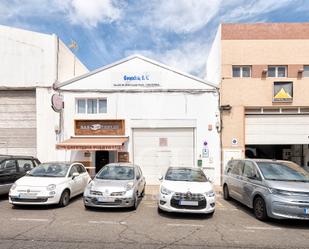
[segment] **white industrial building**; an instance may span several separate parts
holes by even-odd
[[[45,115],[46,119],[41,119],[40,127],[57,127],[57,134],[47,134],[42,149],[49,153],[47,157],[60,160],[76,160],[82,162],[94,173],[107,163],[126,161],[133,162],[141,166],[148,184],[158,184],[158,179],[168,166],[201,166],[205,172],[216,184],[220,184],[220,137],[218,132],[219,126],[218,89],[208,82],[166,66],[154,61],[138,55],[134,55],[112,64],[62,83],[55,84],[55,89],[63,98],[65,107],[51,126],[50,113]],[[58,141],[55,149],[54,138]],[[42,98],[39,102],[45,102]]]
[[[37,156],[40,160],[44,160],[48,159],[48,152],[43,144],[47,142],[55,144],[56,140],[51,139],[47,141],[46,138],[52,138],[55,132],[53,122],[45,123],[45,119],[53,120],[58,118],[56,114],[50,110],[50,95],[54,82],[63,81],[84,73],[88,72],[87,68],[83,65],[56,35],[45,34],[4,26],[0,26],[0,105],[0,154],[7,154],[30,155]],[[42,119],[45,126],[42,126]]]

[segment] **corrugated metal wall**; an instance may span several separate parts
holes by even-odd
[[[1,89],[0,94],[0,154],[27,155],[36,156],[36,99],[35,90],[2,91]]]

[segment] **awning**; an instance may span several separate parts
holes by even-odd
[[[71,138],[66,140],[60,143],[56,144],[56,149],[73,150],[122,150],[124,145],[124,143],[128,141],[128,137],[92,137],[94,138],[86,137],[73,137]]]

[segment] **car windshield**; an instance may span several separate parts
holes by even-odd
[[[169,168],[165,176],[165,180],[172,181],[179,181],[198,182],[206,182],[207,180],[206,176],[205,175],[202,171],[198,169],[180,168]]]
[[[296,164],[291,162],[257,162],[258,165],[265,179],[267,180],[286,181],[309,182],[309,173]]]
[[[43,163],[33,169],[29,172],[28,176],[43,177],[65,177],[68,171],[69,167],[69,165],[68,164],[60,163]]]
[[[134,178],[134,168],[130,166],[118,166],[110,165],[108,166],[104,166],[99,172],[96,177],[97,179],[114,180],[133,180]]]

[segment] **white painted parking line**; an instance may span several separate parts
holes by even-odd
[[[50,220],[48,219],[42,219],[28,218],[12,218],[10,219],[16,221],[20,221],[35,222],[47,222]]]
[[[220,202],[217,200],[216,203],[219,207],[224,207],[224,205]]]
[[[282,230],[282,228],[276,227],[263,227],[265,226],[261,227],[255,226],[257,227],[245,227],[246,229],[251,230]]]
[[[168,223],[167,226],[183,227],[204,227],[204,225],[193,224],[179,223]]]
[[[124,225],[128,224],[125,222],[109,221],[104,221],[100,220],[102,221],[88,221],[88,223],[93,224],[98,224],[113,225]]]

